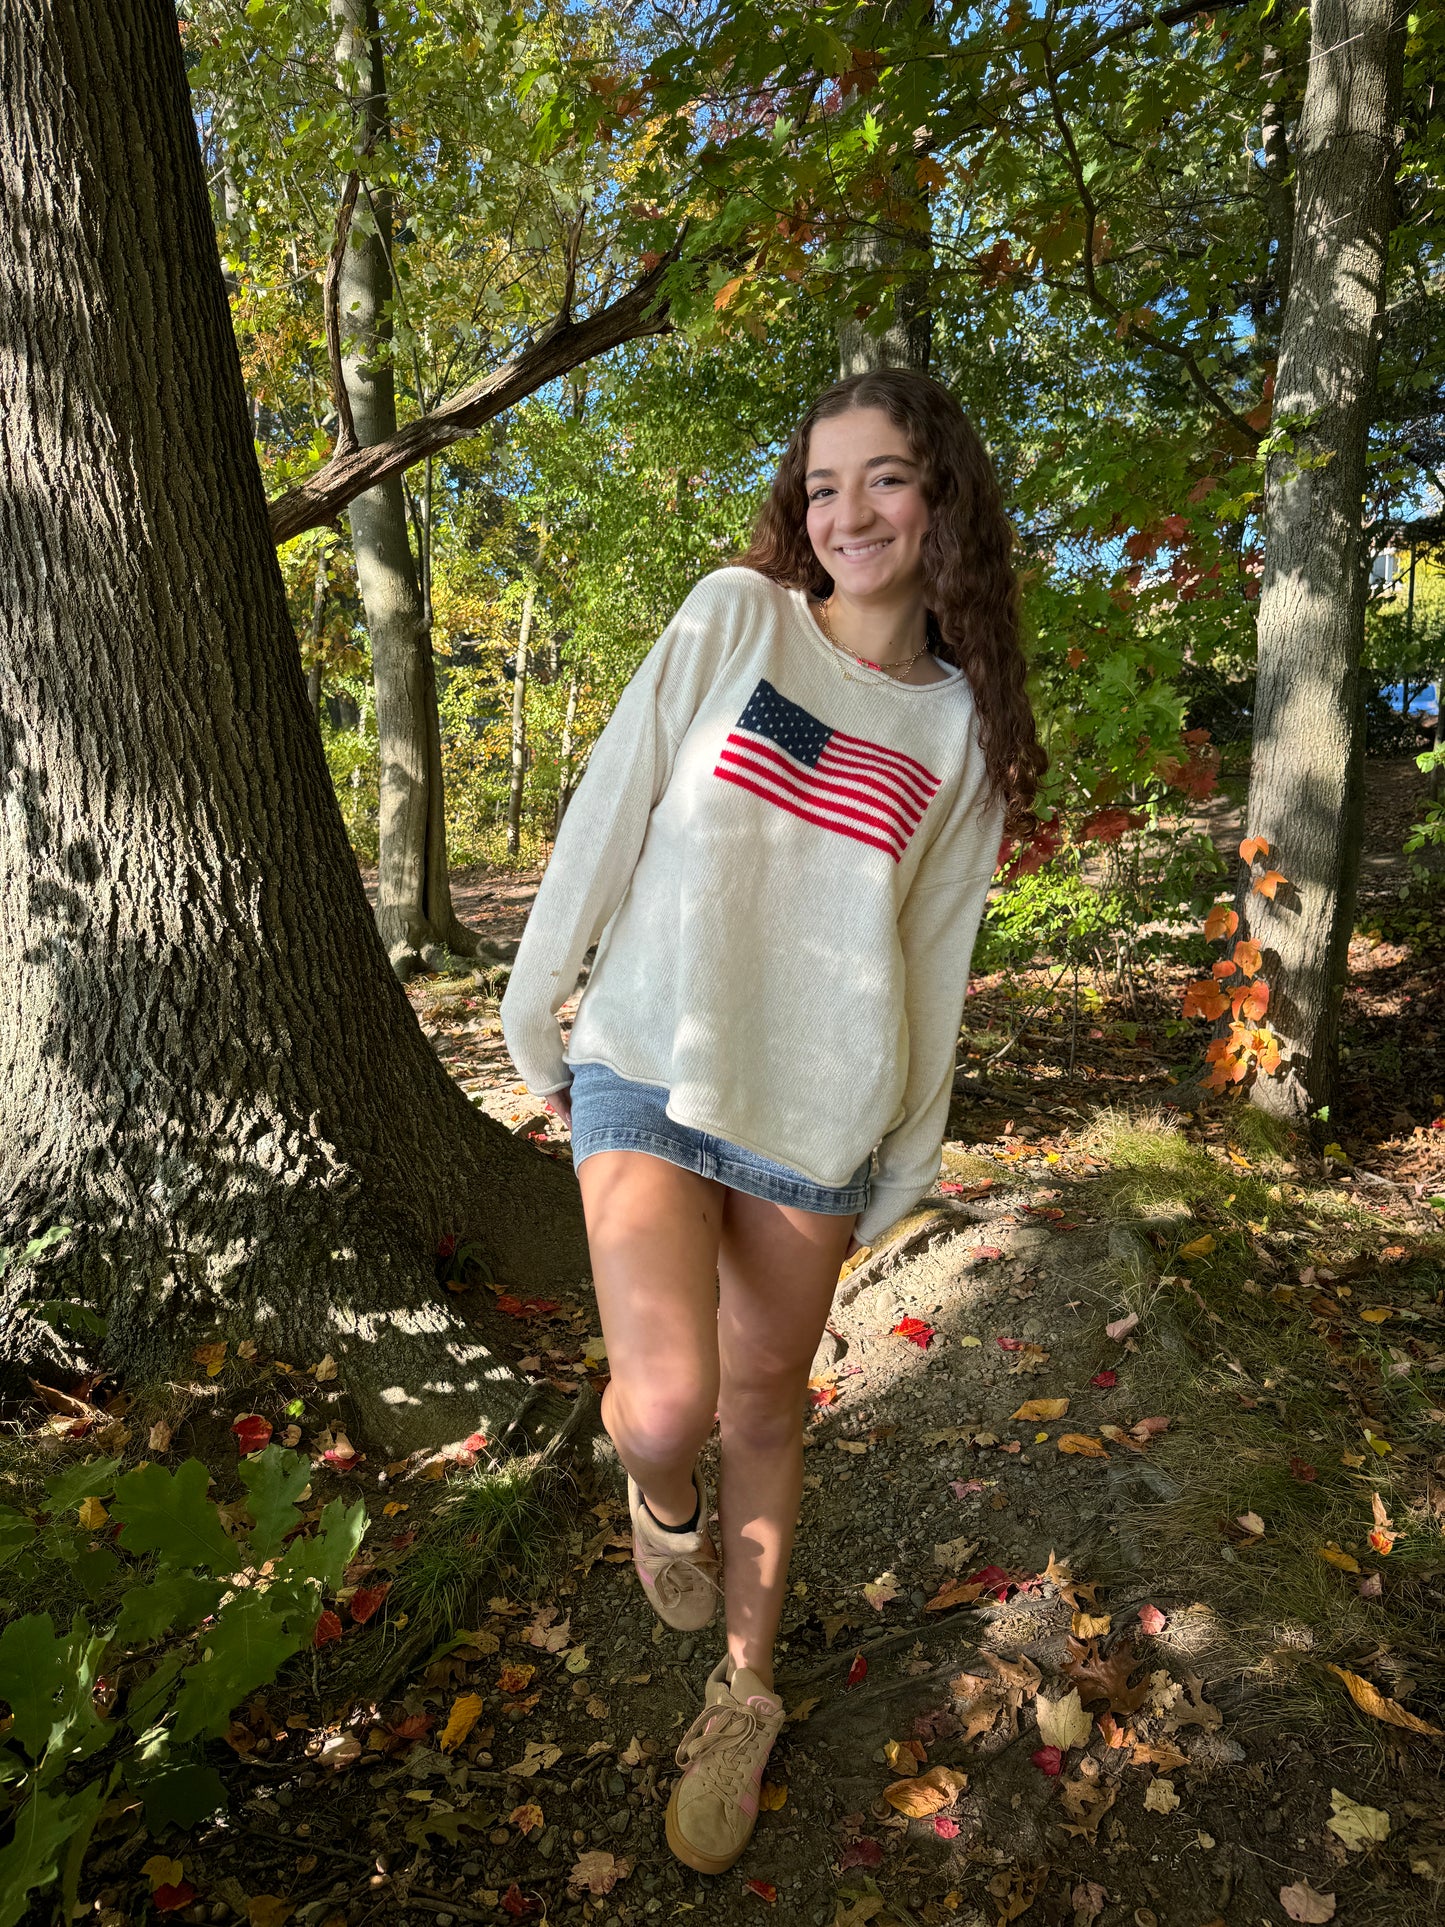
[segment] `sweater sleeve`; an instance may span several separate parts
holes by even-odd
[[[1001,837],[1002,805],[988,800],[976,778],[967,798],[924,856],[899,915],[899,937],[905,961],[905,999],[909,1049],[903,1119],[881,1142],[868,1204],[854,1228],[860,1244],[870,1243],[898,1220],[930,1188],[938,1176],[973,950],[994,870]]]
[[[586,955],[623,899],[641,850],[650,813],[668,785],[678,744],[739,633],[745,616],[751,571],[728,569],[713,572],[696,585],[631,678],[592,749],[584,774],[567,808],[528,919],[498,1012],[511,1060],[533,1094],[544,1095],[567,1088],[573,1075],[564,1055],[557,1013],[574,991]]]

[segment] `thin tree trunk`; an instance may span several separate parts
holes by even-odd
[[[435,668],[422,587],[412,550],[403,483],[399,474],[352,500],[348,511],[361,596],[372,647],[380,758],[379,855],[376,917],[392,965],[401,979],[443,963],[445,952],[474,956],[479,939],[459,923],[452,908],[447,867]],[[360,447],[388,441],[397,428],[387,305],[393,298],[390,195],[375,191],[359,197],[339,276],[339,307],[342,330],[351,347],[343,356],[343,375]],[[340,76],[357,118],[357,146],[364,147],[384,132],[387,114],[385,66],[374,0],[330,0]]]
[[[1337,1030],[1357,884],[1362,814],[1363,708],[1360,666],[1367,584],[1362,518],[1367,436],[1379,349],[1388,241],[1393,224],[1405,17],[1398,0],[1312,0],[1309,72],[1297,139],[1294,245],[1274,404],[1274,425],[1292,439],[1266,460],[1266,558],[1259,612],[1255,730],[1247,818],[1248,834],[1268,839],[1270,864],[1289,879],[1272,902],[1244,882],[1238,899],[1242,923],[1264,948],[1270,1022],[1282,1041],[1279,1073],[1256,1078],[1250,1096],[1264,1110],[1303,1117],[1333,1103],[1337,1070]]]
[[[525,699],[528,651],[535,603],[535,584],[529,582],[523,605],[513,679],[511,750],[508,820],[508,852],[515,857],[520,851],[520,829],[525,769]]]
[[[586,1274],[586,1241],[573,1176],[477,1113],[438,1064],[391,972],[365,901],[312,718],[268,525],[171,0],[10,0],[0,18],[0,577],[0,782],[0,968],[10,996],[0,1035],[0,1241],[10,1245],[53,1225],[72,1229],[36,1274],[12,1273],[0,1288],[0,1355],[12,1374],[31,1362],[78,1363],[80,1342],[53,1328],[34,1303],[76,1294],[108,1320],[94,1357],[138,1385],[183,1373],[199,1337],[250,1338],[283,1359],[338,1358],[347,1418],[385,1451],[500,1430],[527,1390],[489,1345],[490,1315],[438,1290],[433,1257],[442,1234],[465,1234],[501,1289],[532,1292],[573,1283]]]
[[[321,656],[321,640],[323,632],[328,590],[328,558],[324,551],[318,549],[310,631],[310,659],[308,673],[308,699],[319,728],[320,723],[323,691],[323,674]]]
[[[571,769],[574,725],[580,689],[580,665],[574,661],[570,675],[568,697],[562,733],[559,784],[553,828],[553,841],[559,833],[563,817],[573,794],[574,786]]]

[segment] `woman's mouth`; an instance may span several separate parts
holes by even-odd
[[[861,544],[837,544],[837,552],[848,559],[867,559],[890,545],[892,538],[884,538]]]

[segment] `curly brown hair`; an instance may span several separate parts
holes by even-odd
[[[810,436],[815,423],[854,409],[879,408],[906,434],[931,517],[922,548],[931,643],[938,655],[964,670],[973,692],[989,789],[1005,806],[1005,832],[1024,840],[1037,828],[1031,805],[1047,763],[1025,686],[1025,663],[1019,639],[1019,593],[1010,557],[1014,540],[992,464],[975,430],[950,392],[927,376],[908,369],[882,369],[842,379],[817,397],[788,442],[746,552],[734,560],[782,584],[826,598],[835,586],[808,540],[806,472]]]

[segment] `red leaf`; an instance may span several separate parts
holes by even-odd
[[[314,1648],[319,1648],[342,1637],[344,1630],[341,1620],[335,1612],[329,1609],[321,1614],[314,1631],[312,1643]]]
[[[1001,1336],[997,1338],[997,1343],[1001,1349],[1010,1352],[1021,1351],[1024,1347],[1024,1342],[1013,1338]]]
[[[950,1481],[950,1489],[959,1500],[969,1496],[986,1490],[984,1481],[976,1480],[958,1480]]]
[[[970,1254],[975,1261],[983,1261],[996,1260],[1002,1258],[1004,1254],[1002,1248],[991,1245],[983,1245],[975,1248]]]
[[[178,1910],[191,1904],[197,1898],[197,1891],[190,1882],[184,1881],[177,1885],[164,1885],[157,1888],[151,1895],[152,1904],[157,1912],[165,1913]]]
[[[533,1897],[522,1894],[516,1883],[512,1882],[502,1896],[499,1903],[502,1908],[515,1918],[523,1918],[537,1911],[537,1902]]]
[[[475,1431],[463,1442],[462,1450],[473,1453],[483,1450],[489,1443],[487,1435]]]
[[[933,1829],[938,1837],[947,1840],[955,1838],[960,1833],[960,1825],[958,1821],[941,1814],[934,1816],[932,1822]]]
[[[1153,1604],[1148,1604],[1140,1609],[1138,1616],[1141,1627],[1149,1635],[1156,1636],[1162,1631],[1167,1623],[1167,1616]]]
[[[1289,1469],[1292,1476],[1300,1483],[1310,1483],[1315,1481],[1317,1477],[1317,1470],[1315,1466],[1304,1461],[1300,1457],[1292,1455],[1289,1460]]]
[[[875,1868],[883,1861],[883,1848],[877,1840],[864,1836],[845,1848],[839,1862],[839,1871],[846,1871],[852,1867]]]
[[[451,1258],[455,1253],[458,1243],[458,1234],[452,1233],[442,1237],[438,1244],[436,1253],[437,1259],[444,1260]]]
[[[354,1623],[363,1624],[373,1617],[385,1599],[390,1589],[390,1581],[376,1587],[359,1589],[353,1594],[349,1604],[349,1612]]]
[[[497,1310],[516,1319],[528,1321],[545,1316],[559,1309],[559,1301],[536,1298],[521,1300],[510,1294],[500,1294],[495,1301]]]
[[[836,1402],[840,1395],[837,1386],[811,1386],[809,1390],[810,1403],[815,1407],[822,1408]]]
[[[1007,1598],[1008,1592],[1016,1586],[1017,1581],[1003,1569],[995,1565],[990,1565],[970,1576],[966,1583],[970,1585],[977,1585],[993,1593],[996,1599],[1001,1603]]]
[[[434,1715],[420,1713],[411,1715],[387,1729],[396,1738],[406,1741],[421,1740],[437,1722]]]
[[[744,1891],[754,1895],[770,1905],[775,1904],[777,1897],[777,1890],[775,1886],[762,1880],[754,1878],[744,1882]]]
[[[1060,1749],[1052,1746],[1046,1746],[1035,1751],[1031,1756],[1031,1764],[1050,1777],[1057,1777],[1061,1773],[1063,1757]]]
[[[869,1664],[860,1651],[855,1656],[848,1673],[846,1683],[849,1688],[860,1684],[867,1674]]]
[[[1117,1383],[1117,1373],[1112,1370],[1102,1370],[1091,1379],[1090,1384],[1094,1388],[1107,1390],[1115,1387]]]
[[[239,1449],[242,1455],[249,1455],[262,1449],[269,1443],[273,1432],[272,1423],[258,1413],[242,1414],[232,1425],[231,1429],[238,1442]]]
[[[925,1351],[936,1333],[935,1329],[916,1317],[908,1316],[892,1328],[892,1334],[901,1335]]]

